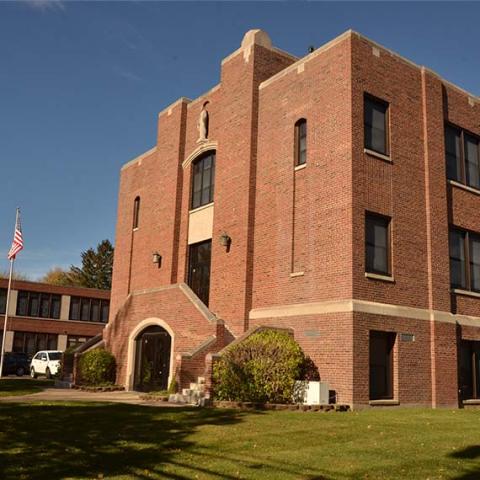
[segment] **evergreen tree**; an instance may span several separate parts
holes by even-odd
[[[75,278],[75,283],[85,287],[101,289],[107,290],[111,288],[114,249],[108,238],[97,245],[96,251],[92,248],[81,253],[82,263],[82,268],[71,265],[70,274]]]

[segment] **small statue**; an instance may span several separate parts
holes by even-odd
[[[203,104],[202,109],[199,116],[199,120],[197,126],[199,133],[199,137],[197,141],[198,143],[206,141],[208,136],[208,132],[209,116],[208,112],[206,108],[209,102],[207,101],[206,100]]]

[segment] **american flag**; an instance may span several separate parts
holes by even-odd
[[[8,260],[15,259],[17,253],[21,251],[24,245],[23,240],[20,221],[20,215],[18,211],[17,215],[14,236],[13,241],[10,249],[8,253]]]

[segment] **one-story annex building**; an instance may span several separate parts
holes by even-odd
[[[480,99],[351,30],[300,59],[274,47],[265,31],[251,30],[245,34],[240,48],[222,61],[220,83],[194,101],[182,97],[159,114],[157,146],[123,166],[121,173],[110,320],[104,332],[105,345],[115,354],[118,364],[117,381],[130,389],[148,390],[165,388],[175,376],[184,387],[208,370],[211,355],[259,324],[292,329],[296,340],[317,365],[322,381],[328,382],[338,401],[356,406],[383,404],[454,406],[480,399]]]

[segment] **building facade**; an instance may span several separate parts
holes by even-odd
[[[68,347],[80,344],[101,333],[108,320],[109,313],[110,291],[73,287],[63,287],[35,282],[14,280],[12,286],[10,297],[5,343],[5,352],[23,352],[32,355],[41,350],[58,350],[65,351]],[[1,319],[0,340],[3,333],[4,320],[8,283],[8,279],[0,279],[0,313]]]
[[[103,333],[107,347],[117,356],[118,382],[130,389],[165,388],[174,377],[184,386],[209,369],[211,355],[239,336],[258,326],[288,327],[336,395],[336,401],[354,406],[384,404],[451,406],[480,398],[480,99],[446,81],[425,67],[420,67],[355,32],[347,32],[301,59],[273,47],[267,33],[254,29],[245,35],[240,48],[222,61],[219,84],[194,101],[182,97],[159,114],[157,146],[122,167],[120,184],[110,323]]]

